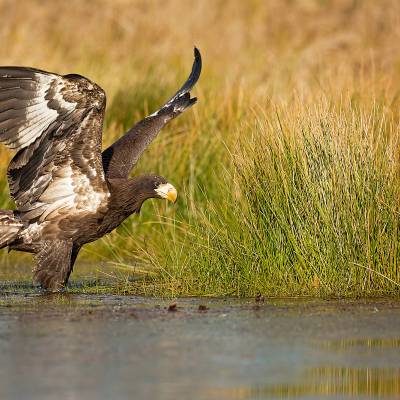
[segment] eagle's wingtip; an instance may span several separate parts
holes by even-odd
[[[201,65],[202,63],[202,59],[201,54],[199,50],[195,45],[194,48],[194,56],[195,60],[194,63],[198,65]]]
[[[200,52],[197,47],[194,46],[194,60],[191,72],[185,83],[183,85],[169,100],[166,104],[157,111],[150,116],[154,116],[172,109],[176,111],[183,112],[187,108],[196,103],[197,98],[190,99],[190,91],[197,82],[200,76],[202,68],[202,61]],[[171,108],[172,104],[175,106]]]
[[[188,79],[188,82],[192,82],[189,88],[189,90],[192,88],[199,78],[201,73],[202,67],[202,59],[201,54],[199,50],[195,45],[194,48],[194,60],[191,73]]]

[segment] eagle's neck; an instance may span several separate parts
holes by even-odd
[[[123,214],[127,216],[133,213],[139,212],[144,201],[155,196],[154,191],[149,189],[148,180],[148,176],[144,175],[128,179],[110,179],[108,180],[110,191],[109,209],[117,213]]]

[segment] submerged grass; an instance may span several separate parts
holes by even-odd
[[[173,207],[157,201],[146,202],[141,215],[130,218],[111,235],[87,247],[80,257],[80,262],[108,262],[116,268],[110,289],[120,292],[169,295],[267,295],[352,296],[399,293],[399,173],[400,5],[396,0],[370,1],[337,0],[333,1],[208,1],[193,3],[170,1],[63,2],[32,1],[21,3],[0,0],[3,22],[0,33],[3,45],[0,49],[1,64],[30,65],[63,73],[76,72],[91,77],[106,90],[108,97],[104,142],[108,145],[139,119],[153,111],[174,92],[184,79],[191,62],[190,51],[194,43],[203,51],[204,71],[195,92],[200,101],[192,110],[169,125],[145,154],[134,174],[152,171],[162,174],[180,190],[179,202]],[[0,206],[10,207],[5,178],[0,179]],[[10,154],[1,148],[3,178]]]

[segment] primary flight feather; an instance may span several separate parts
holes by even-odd
[[[72,74],[63,76],[35,69],[22,67],[0,67],[0,142],[16,152],[7,170],[10,193],[16,204],[16,210],[0,210],[0,248],[30,252],[35,254],[34,279],[48,290],[61,290],[67,282],[80,248],[86,243],[96,240],[115,228],[132,213],[139,212],[144,201],[149,198],[165,198],[175,202],[177,191],[164,177],[150,174],[129,178],[129,174],[143,152],[165,124],[198,101],[190,96],[190,91],[197,81],[201,72],[201,54],[195,47],[194,53],[195,57],[191,74],[180,90],[157,111],[142,120],[102,153],[102,131],[106,102],[105,93],[100,87],[83,76]]]

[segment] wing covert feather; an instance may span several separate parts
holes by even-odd
[[[107,190],[101,160],[101,138],[106,99],[104,92],[99,86],[82,76],[73,74],[62,76],[31,68],[15,67],[0,67],[0,142],[17,152],[10,164],[7,172],[11,196],[13,197],[19,210],[32,218],[40,217],[56,200],[65,199],[59,206],[79,207],[84,205],[77,202],[85,200],[84,196],[79,197],[77,192],[82,192],[83,187],[89,197],[98,191]],[[59,177],[64,174],[69,177]]]

